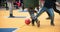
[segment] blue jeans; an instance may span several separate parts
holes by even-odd
[[[52,24],[54,20],[54,13],[53,8],[48,8],[44,7],[39,11],[38,12],[36,16],[37,17],[39,17],[42,13],[46,11],[47,13],[48,11],[49,16],[50,14],[51,24]]]

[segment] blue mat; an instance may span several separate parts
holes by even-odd
[[[11,32],[17,29],[18,28],[0,28],[0,32]]]

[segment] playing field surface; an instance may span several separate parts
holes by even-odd
[[[46,12],[44,12],[41,16],[40,15],[38,19],[40,20],[40,27],[37,27],[36,22],[34,27],[33,25],[32,27],[31,23],[30,25],[26,25],[25,22],[25,18],[8,18],[9,16],[9,12],[10,14],[9,10],[5,11],[7,10],[0,10],[0,28],[17,28],[16,32],[60,32],[60,15],[59,14],[54,12],[55,16],[54,18],[54,22],[55,26],[51,26],[50,24],[50,20],[45,19],[48,17],[48,16]],[[13,13],[14,16],[24,16],[29,17],[29,13],[27,12],[18,12],[18,10],[14,10]]]

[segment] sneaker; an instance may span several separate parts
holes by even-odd
[[[32,26],[35,26],[33,23]]]
[[[37,27],[40,27],[40,21],[37,21]]]
[[[50,19],[50,17],[49,17],[45,19]]]
[[[51,24],[51,26],[56,26],[53,24]]]

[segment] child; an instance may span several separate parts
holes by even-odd
[[[35,20],[34,17],[35,16],[34,13],[35,9],[34,11],[35,7],[39,6],[39,0],[23,0],[24,4],[24,8],[28,8],[28,11],[31,17],[32,21],[32,26],[34,26],[34,22],[36,21],[38,28],[40,25],[40,24],[37,18]]]
[[[56,4],[56,0],[54,0],[54,2],[53,2],[53,8],[55,12],[58,13],[60,15],[60,11],[56,7],[57,4]],[[47,19],[50,19],[50,16]],[[47,12],[48,13],[48,12]],[[49,15],[49,14],[48,15]]]
[[[38,12],[36,16],[35,15],[35,19],[39,17],[44,11],[48,12],[49,16],[50,14],[51,21],[51,25],[54,26],[54,16],[53,5],[54,0],[45,0],[45,2],[43,8],[39,11]]]
[[[29,8],[28,11],[31,17],[32,21],[32,26],[34,26],[34,22],[36,21],[38,28],[40,25],[40,24],[37,18],[35,20],[34,17],[35,16],[34,13],[35,13],[33,8]]]

